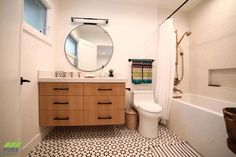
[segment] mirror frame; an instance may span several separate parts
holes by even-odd
[[[113,55],[114,51],[114,43],[109,33],[103,28],[97,25],[89,24],[84,24],[80,25],[71,30],[67,36],[64,43],[64,52],[68,62],[75,68],[78,70],[85,72],[94,72],[104,68],[110,61]],[[109,59],[106,63],[106,65],[105,63],[102,67],[92,70],[86,70],[75,67],[73,63],[71,63],[67,55],[66,50],[66,41],[69,36],[71,32],[78,28],[82,26],[86,26],[87,25],[92,25],[98,27],[100,29],[101,29],[107,33],[109,37],[112,44],[112,53]]]

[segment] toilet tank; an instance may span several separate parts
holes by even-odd
[[[134,104],[136,102],[151,101],[154,101],[154,95],[153,91],[149,90],[133,90],[133,100]]]

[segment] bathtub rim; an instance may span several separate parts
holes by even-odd
[[[195,104],[193,104],[184,100],[182,99],[184,98],[171,98],[171,101],[175,101],[181,103],[183,103],[187,105],[191,106],[195,108],[209,112],[219,116],[223,117],[223,107],[222,109],[222,113],[220,113],[216,111],[211,110],[203,107],[201,107]],[[185,93],[186,95],[195,96],[206,99],[220,102],[230,104],[235,104],[236,107],[236,103],[234,102],[232,102],[225,100],[215,98],[201,95],[190,93]]]

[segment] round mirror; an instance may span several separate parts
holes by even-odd
[[[107,31],[100,27],[95,25],[81,25],[72,30],[68,35],[65,41],[65,54],[68,60],[72,65],[80,70],[85,71],[95,71],[102,68],[107,65],[111,58],[113,53],[113,43],[111,38]]]

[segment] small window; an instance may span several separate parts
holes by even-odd
[[[36,29],[40,32],[44,34],[46,34],[46,25],[47,11],[47,7],[43,4],[41,0],[24,0],[24,21]]]
[[[69,35],[66,41],[65,47],[69,54],[69,57],[71,57],[72,61],[77,68],[78,66],[78,53],[77,49],[78,41],[74,39],[71,35]]]
[[[68,50],[68,51],[72,56],[77,57],[77,41],[70,35],[69,35],[67,40],[66,41],[66,50]]]

